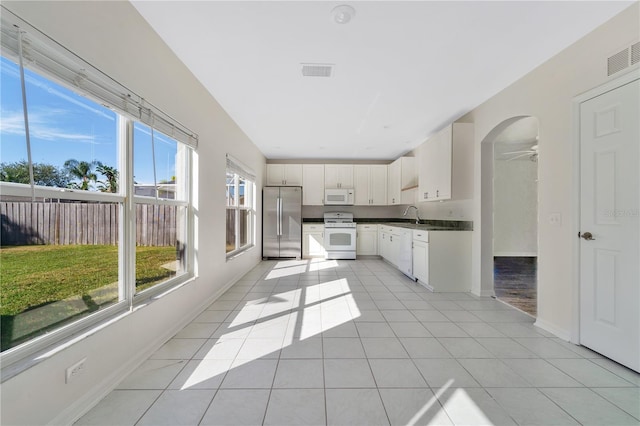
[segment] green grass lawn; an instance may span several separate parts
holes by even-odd
[[[90,291],[118,281],[118,250],[117,246],[95,245],[69,245],[65,246],[42,245],[30,246],[3,247],[0,251],[0,314],[5,315],[14,315],[36,306],[78,295],[85,295]],[[175,247],[136,247],[136,280],[139,291],[174,276],[175,272],[160,266],[175,260]]]
[[[34,334],[38,334],[81,316],[118,301],[118,250],[117,246],[97,245],[36,245],[3,247],[0,251],[0,308],[3,350]],[[167,266],[175,264],[175,247],[136,247],[136,290],[141,291],[176,275],[175,271]]]

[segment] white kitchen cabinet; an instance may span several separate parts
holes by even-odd
[[[390,231],[390,227],[383,225],[379,225],[378,234],[378,254],[384,259],[389,259],[389,255],[390,247],[389,243]]]
[[[387,165],[354,165],[353,168],[355,199],[355,205],[386,205],[387,199]]]
[[[324,205],[325,173],[325,168],[324,164],[303,164],[302,167],[303,204],[304,205]]]
[[[356,227],[357,234],[356,243],[356,255],[378,255],[378,224],[358,224]]]
[[[418,201],[437,201],[455,199],[470,199],[473,195],[473,123],[452,123],[430,138],[419,147],[419,178]]]
[[[266,168],[267,182],[267,186],[303,186],[302,165],[300,164],[267,164]]]
[[[469,292],[471,288],[471,231],[418,231],[414,230],[413,253],[413,261],[414,275],[422,285],[435,292]],[[424,238],[416,238],[416,233],[426,233]]]
[[[416,201],[416,196],[418,183],[417,162],[415,157],[400,157],[392,163],[388,165],[388,186],[387,190],[388,196],[387,205],[406,204],[414,204]]]
[[[326,252],[324,248],[324,224],[303,224],[303,228],[302,237],[303,235],[302,254],[303,258],[326,258]]]
[[[388,262],[397,267],[401,258],[401,246],[402,232],[401,228],[384,225],[380,225],[379,231],[380,235],[379,240],[379,254]]]
[[[354,182],[354,169],[353,165],[335,164],[325,164],[325,189],[331,189],[340,188],[349,189],[353,188]]]
[[[388,189],[387,187],[388,197],[387,204],[390,205],[401,204],[401,163],[397,160],[388,165]]]

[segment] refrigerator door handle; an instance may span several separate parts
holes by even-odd
[[[283,198],[281,198],[279,199],[280,205],[280,216],[279,218],[280,234],[278,235],[283,236],[283,218],[284,214],[283,209]]]
[[[282,200],[279,196],[276,201],[276,233],[277,237],[282,235]]]

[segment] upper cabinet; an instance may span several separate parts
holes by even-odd
[[[267,164],[266,169],[267,173],[267,177],[266,181],[268,186],[302,186],[303,182],[302,169],[302,164]]]
[[[467,123],[452,123],[430,138],[425,143],[419,147],[419,178],[418,201],[435,201],[455,199],[471,199],[473,194],[473,124]]]
[[[325,188],[328,189],[342,188],[346,189],[350,189],[354,187],[354,165],[334,164],[325,164]]]
[[[400,204],[414,204],[416,201],[416,190],[418,186],[418,177],[416,165],[416,157],[400,157],[395,161],[388,165],[388,190],[387,204],[391,205]]]
[[[303,205],[324,205],[325,174],[325,168],[324,164],[302,164],[303,198]]]
[[[386,205],[387,197],[387,165],[354,165],[353,168],[355,199],[355,205]]]

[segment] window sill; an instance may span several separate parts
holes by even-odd
[[[243,255],[254,248],[256,246],[253,244],[229,253],[226,256],[226,261],[229,261]]]
[[[179,282],[174,282],[169,286],[158,288],[159,292],[150,292],[139,299],[135,300],[132,308],[128,309],[123,302],[100,313],[102,317],[80,328],[78,323],[68,324],[75,329],[67,331],[68,335],[63,336],[48,345],[43,342],[34,340],[21,347],[17,346],[15,351],[8,350],[0,355],[2,366],[0,384],[43,362],[79,342],[86,339],[116,322],[149,305],[195,280],[195,275],[186,273]],[[61,334],[65,333],[65,328],[55,330]],[[38,343],[43,344],[41,348],[35,347]]]

